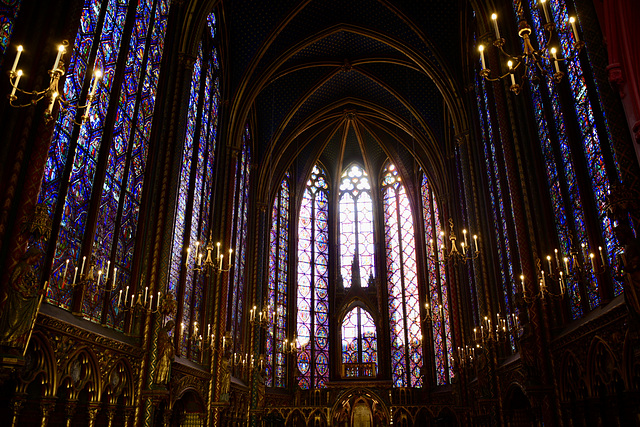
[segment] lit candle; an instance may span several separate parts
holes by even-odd
[[[546,0],[540,0],[542,4],[543,11],[547,23],[551,22],[549,15],[549,13],[547,7]]]
[[[225,349],[226,341],[226,336],[223,336],[223,350]],[[235,353],[234,356],[235,358]]]
[[[129,286],[126,287],[125,296],[125,305],[128,297]]]
[[[187,249],[185,264],[185,266],[188,266],[190,256],[190,252],[191,250],[189,246]]]
[[[107,267],[105,277],[105,285],[106,285],[108,280],[110,267],[110,259],[107,263]]]
[[[145,287],[145,291],[144,302],[145,306],[147,302],[148,291],[148,287],[149,286]]]
[[[477,328],[474,328],[474,341],[477,341]]]
[[[561,268],[560,266],[558,254],[558,248],[554,249],[555,260],[557,268],[559,269]]]
[[[523,295],[525,292],[526,294],[525,283],[525,277],[524,275],[520,275],[521,282],[522,288]]]
[[[202,258],[203,254],[201,253],[199,254],[198,255],[198,266],[201,266],[202,264]]]
[[[550,53],[550,57],[554,65],[556,73],[558,73],[560,72],[558,60],[556,58],[556,50],[555,48],[551,48]]]
[[[58,68],[59,63],[62,55],[64,53],[65,49],[63,45],[59,45],[58,50],[57,56],[54,63],[52,70],[53,71],[55,72]]]
[[[569,270],[568,261],[569,261],[568,257],[564,257],[563,260],[564,260],[565,272],[568,277],[569,274]]]
[[[151,309],[152,311],[153,297],[155,295],[151,294],[150,297],[149,305],[149,309]]]
[[[122,294],[122,289],[120,289],[119,294],[119,296],[117,306],[119,308],[121,304]]]
[[[10,94],[10,98],[13,98],[17,89],[18,84],[20,79],[22,75],[22,70],[18,70],[17,72],[17,76],[14,84],[12,88],[12,90]]]
[[[114,268],[114,272],[112,285],[112,289],[115,288],[116,283],[117,269],[118,268]]]
[[[468,246],[467,235],[467,230],[465,229],[463,229],[464,243],[464,244]]]
[[[465,243],[463,242],[461,242],[461,248],[463,255],[466,255]]]
[[[600,245],[598,248],[601,262],[601,264],[604,268],[605,265],[605,262],[603,254],[603,249]]]
[[[210,333],[210,326],[211,326],[209,322],[207,329],[207,336],[208,336],[212,335]]]
[[[513,72],[512,71],[513,63],[510,59],[507,63],[508,67],[510,71],[510,77],[512,85],[513,86],[515,86],[516,82],[515,81],[515,76]]]
[[[93,84],[90,93],[90,97],[93,98],[97,90],[98,84],[98,82],[102,76],[102,72],[100,70],[96,70],[94,71],[94,75]]]
[[[224,255],[220,255],[219,260],[219,270],[222,270],[223,264],[223,259]]]
[[[134,304],[134,300],[135,296],[133,293],[132,295],[130,307],[133,308]]]
[[[542,269],[541,274],[541,280],[540,287],[542,292],[544,292],[546,288],[546,283],[544,271]]]
[[[569,21],[571,25],[576,42],[579,42],[580,40],[579,35],[577,30],[577,26],[575,16],[574,18],[573,16],[569,18]]]
[[[83,274],[86,258],[86,255],[85,257],[84,255],[82,264],[80,272],[81,279]]]
[[[549,273],[551,276],[552,272],[552,269],[551,256],[548,256],[546,257],[548,262]]]
[[[62,277],[62,286],[64,289],[64,285],[66,277],[67,269],[70,261],[71,260],[67,259],[65,264],[65,268]]]
[[[497,21],[497,14],[495,13],[494,12],[491,16],[496,36],[496,40],[497,38],[499,40],[501,38]]]
[[[220,242],[217,242],[216,246],[217,248],[217,253],[216,257],[219,258],[220,256]]]
[[[473,236],[475,248],[476,252],[478,252],[478,248],[477,235],[475,235]]]
[[[103,270],[99,270],[98,274],[98,278],[96,286],[96,289],[99,289],[101,279],[102,271]]]
[[[17,51],[12,68],[11,69],[10,74],[13,74],[16,70],[20,57],[23,51],[23,47],[22,45],[18,45],[17,47]]]
[[[558,274],[560,274],[559,280],[560,290],[561,295],[565,294],[564,293],[564,288],[563,275],[562,271]]]
[[[229,262],[228,269],[230,269],[232,260],[232,256],[233,250],[231,249],[229,249]]]
[[[76,284],[76,280],[78,272],[78,267],[75,267],[75,270],[74,277],[72,285],[75,285]]]
[[[592,253],[590,253],[589,256],[591,263],[594,274],[596,272],[595,261],[595,255]]]

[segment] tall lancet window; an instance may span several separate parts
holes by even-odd
[[[377,366],[378,362],[377,353],[377,337],[376,326],[372,316],[367,310],[359,306],[355,306],[344,317],[341,330],[342,334],[341,338],[342,348],[342,360],[345,377],[375,377],[377,372]]]
[[[244,295],[244,291],[246,283],[246,263],[248,244],[247,239],[248,217],[249,186],[251,158],[249,145],[251,138],[248,126],[246,126],[243,138],[243,147],[236,168],[234,204],[233,241],[234,255],[231,288],[229,292],[228,324],[231,332],[233,343],[233,352],[243,353],[239,346],[242,341],[241,328],[242,322]]]
[[[328,379],[329,351],[328,288],[329,275],[328,270],[329,255],[328,244],[329,233],[328,226],[328,185],[325,171],[315,165],[302,198],[298,227],[297,316],[297,337],[300,350],[298,354],[299,384],[302,389],[318,388],[323,387]]]
[[[449,316],[450,307],[445,264],[442,259],[436,258],[441,256],[441,252],[435,249],[445,247],[445,237],[439,233],[443,229],[436,199],[430,186],[426,175],[423,172],[421,187],[423,217],[425,229],[425,241],[430,247],[427,252],[432,256],[427,258],[427,268],[428,278],[427,291],[432,317],[431,324],[432,328],[433,348],[435,363],[436,379],[436,385],[448,384],[452,375],[452,340]]]
[[[176,321],[179,326],[176,330],[179,334],[179,355],[198,361],[202,350],[188,338],[204,333],[202,302],[204,291],[205,274],[195,270],[197,260],[196,247],[202,253],[202,244],[210,238],[209,226],[212,214],[211,197],[213,186],[215,151],[216,146],[218,109],[220,94],[218,72],[217,52],[209,35],[205,32],[198,51],[192,75],[186,122],[186,128],[177,196],[173,242],[167,289],[176,296],[179,302]],[[208,23],[212,24],[211,15]]]
[[[551,252],[553,264],[564,264],[563,258],[567,257],[569,270],[580,264],[583,270],[583,275],[592,286],[585,286],[585,280],[574,280],[574,273],[565,276],[571,316],[578,318],[599,305],[602,292],[597,285],[608,275],[598,276],[602,269],[598,264],[604,264],[615,270],[618,257],[616,253],[618,245],[613,232],[613,223],[606,213],[606,198],[612,184],[621,180],[616,152],[612,148],[612,137],[599,97],[598,82],[594,78],[589,60],[591,53],[588,41],[583,54],[563,61],[561,66],[566,74],[560,85],[545,77],[538,85],[531,85],[531,103],[535,114],[541,153],[545,163],[547,180],[554,213],[558,251],[557,259]],[[548,6],[548,13],[556,28],[558,57],[568,58],[575,40],[569,19],[568,3],[564,0],[551,0]],[[513,0],[514,11],[522,8],[533,29],[532,40],[535,46],[544,46],[547,42],[547,35],[537,2],[533,0],[522,2]],[[620,280],[613,278],[613,296],[622,293],[622,284]],[[581,25],[588,21],[578,12],[576,21],[577,31],[582,32]],[[590,262],[589,252],[594,253],[597,261],[595,271]],[[566,92],[559,91],[562,86],[568,88]],[[584,174],[589,179],[580,179],[580,174]],[[590,205],[597,209],[584,209]]]
[[[272,387],[286,387],[286,358],[284,344],[286,339],[287,317],[288,313],[287,305],[288,253],[290,210],[290,180],[288,172],[281,184],[272,208],[270,239],[268,288],[268,304],[270,315],[270,322],[267,328],[266,345],[267,363],[266,368],[267,374],[266,385]]]
[[[367,287],[374,277],[374,252],[373,211],[370,182],[366,171],[358,165],[352,165],[345,170],[341,177],[339,201],[340,239],[340,263],[342,283],[345,289],[354,286]]]
[[[89,89],[89,81],[94,70],[103,72],[88,120],[79,128],[73,124],[79,113],[73,106],[58,114],[39,198],[60,221],[60,228],[48,247],[46,264],[51,265],[50,284],[48,298],[54,304],[67,309],[71,307],[73,291],[67,285],[73,282],[76,267],[102,271],[101,281],[89,282],[85,291],[81,309],[84,317],[119,329],[123,327],[123,312],[117,308],[121,290],[135,286],[131,281],[135,244],[142,198],[143,183],[149,150],[150,135],[169,10],[169,0],[156,0],[144,2],[86,0],[84,4],[79,27],[67,67],[63,91],[65,99],[83,104]],[[123,32],[127,16],[136,19],[130,33]],[[84,261],[82,252],[89,255]]]
[[[393,164],[387,164],[383,172],[382,190],[385,221],[385,236],[391,348],[391,361],[393,380],[395,387],[421,387],[423,359],[419,301],[415,249],[414,224],[410,203],[398,172]]]

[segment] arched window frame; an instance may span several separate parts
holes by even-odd
[[[291,219],[291,181],[288,171],[281,183],[272,207],[269,252],[268,294],[268,323],[266,337],[266,379],[265,384],[270,387],[286,388],[287,380],[287,370],[285,344],[288,320],[289,244],[289,226]]]
[[[384,221],[389,311],[392,379],[395,387],[421,387],[423,383],[423,366],[424,362],[422,342],[422,334],[416,251],[414,214],[401,177],[393,164],[387,163],[382,172],[382,180],[381,185]]]
[[[215,39],[215,20],[212,12],[208,20],[211,32],[204,32],[194,64],[191,80],[186,125],[186,133],[177,194],[174,231],[168,281],[166,291],[177,296],[176,330],[177,354],[197,362],[201,362],[201,349],[196,340],[189,339],[204,333],[204,311],[202,305],[204,299],[206,274],[195,269],[197,260],[187,248],[193,249],[210,240],[211,236],[209,228],[212,215],[211,197],[207,196],[213,194],[215,158],[220,90],[219,69]]]
[[[321,388],[325,387],[329,374],[329,219],[329,186],[326,172],[321,165],[315,165],[304,191],[298,218],[297,305],[297,339],[300,346],[297,361],[299,373],[298,383],[302,389]]]
[[[375,277],[374,246],[374,226],[373,215],[374,209],[369,176],[365,168],[355,163],[345,168],[341,175],[339,189],[338,209],[340,246],[341,250],[339,255],[342,284],[345,289],[351,287],[353,278],[360,279],[360,287],[367,287]],[[352,218],[348,218],[349,212],[347,208],[348,197],[353,201]],[[357,262],[359,269],[354,272],[353,267]],[[347,224],[351,224],[351,229],[347,228]]]

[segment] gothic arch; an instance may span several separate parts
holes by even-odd
[[[591,398],[606,395],[612,396],[617,394],[617,388],[621,386],[623,375],[620,362],[611,348],[609,344],[597,335],[592,341],[588,355],[588,384]]]
[[[101,401],[103,388],[101,370],[97,359],[93,350],[89,347],[83,347],[72,353],[67,362],[61,369],[60,381],[58,387],[66,386],[69,390],[69,400],[77,400],[80,393],[86,389],[89,399],[89,403],[97,403]]]
[[[574,400],[581,400],[587,397],[587,389],[585,381],[585,374],[583,366],[580,363],[578,359],[572,351],[567,351],[563,356],[563,358],[560,364],[562,374],[559,381],[559,392],[561,400],[567,402]]]
[[[19,380],[15,390],[17,394],[24,393],[35,380],[40,379],[42,387],[42,398],[50,398],[55,395],[57,375],[56,374],[56,368],[55,357],[46,337],[36,332],[32,337],[29,346],[25,355],[26,358],[25,363],[19,374]]]

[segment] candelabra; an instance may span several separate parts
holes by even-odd
[[[283,351],[284,353],[297,354],[298,350],[299,350],[298,341],[295,335],[291,341],[287,339],[284,340],[283,345]]]
[[[221,243],[217,242],[215,246],[216,252],[215,261],[213,257],[214,246],[210,235],[207,245],[196,240],[195,245],[194,271],[205,271],[207,272],[212,270],[216,273],[228,272],[231,268],[233,250],[229,248],[229,260],[226,268],[224,268],[224,254],[221,254]],[[187,246],[186,253],[185,266],[189,266],[191,252],[191,248]]]
[[[17,69],[20,58],[24,50],[22,45],[18,45],[16,56],[9,74],[9,79],[12,89],[8,97],[11,106],[19,108],[31,106],[36,104],[44,99],[48,99],[48,106],[45,112],[45,121],[51,121],[53,109],[56,103],[65,109],[73,105],[70,101],[66,100],[60,92],[59,87],[59,80],[64,74],[64,56],[69,43],[65,40],[58,48],[56,58],[53,67],[49,70],[50,80],[47,88],[40,90],[36,90],[29,92],[23,90],[18,87],[20,80],[24,73],[21,69]],[[102,76],[101,70],[95,69],[93,76],[90,91],[85,105],[74,105],[77,110],[85,109],[85,113],[81,116],[81,122],[75,122],[78,126],[87,120],[92,102],[95,98],[99,80]],[[28,103],[20,104],[14,104],[18,99],[16,92],[32,97]]]
[[[454,264],[463,263],[478,258],[480,253],[478,245],[478,236],[474,234],[473,237],[473,246],[469,245],[468,240],[468,233],[466,229],[463,229],[464,242],[460,242],[460,250],[458,250],[456,242],[457,238],[454,228],[453,219],[449,219],[450,232],[449,235],[450,246],[448,249],[445,241],[444,243],[445,235],[444,231],[440,231],[440,236],[443,241],[442,247],[440,249],[435,241],[431,238],[428,248],[428,255],[435,263],[450,261]],[[438,259],[437,254],[439,251],[442,258]]]
[[[425,308],[425,316],[421,318],[423,322],[431,322],[434,316],[438,313],[442,316],[444,311],[444,307],[441,305],[435,304],[433,307],[433,311],[429,303],[430,302],[426,302],[424,306]]]
[[[508,70],[505,74],[492,77],[491,71],[486,65],[484,54],[485,45],[479,44],[478,49],[480,54],[482,69],[479,74],[488,81],[497,81],[509,77],[511,81],[510,90],[518,95],[522,87],[516,82],[516,71],[523,65],[522,80],[528,79],[528,70],[538,68],[543,75],[547,75],[545,60],[553,71],[553,79],[557,84],[561,81],[564,75],[559,66],[560,62],[573,60],[579,53],[585,44],[580,40],[575,17],[570,17],[569,20],[575,40],[573,47],[573,53],[564,58],[560,57],[555,47],[551,47],[551,42],[556,31],[556,26],[550,15],[549,7],[546,0],[540,0],[544,12],[539,14],[541,22],[544,14],[544,28],[548,35],[546,44],[541,49],[534,49],[530,39],[532,31],[525,17],[522,7],[518,7],[518,35],[522,38],[523,50],[520,55],[512,55],[504,51],[505,40],[501,37],[496,13],[491,15],[495,38],[493,44],[508,60],[507,64]],[[538,39],[543,41],[542,34]]]
[[[272,314],[272,311],[270,306],[265,307],[259,311],[258,311],[256,306],[252,306],[254,307],[250,311],[250,322],[262,328],[266,328],[270,322]]]
[[[163,294],[162,292],[157,292],[157,296],[154,308],[154,297],[153,293],[149,292],[149,288],[145,287],[144,291],[133,292],[129,296],[129,285],[124,291],[124,298],[122,288],[119,292],[117,306],[120,311],[145,312],[148,314],[161,312],[165,316],[174,312],[177,305],[175,298],[172,293]]]

